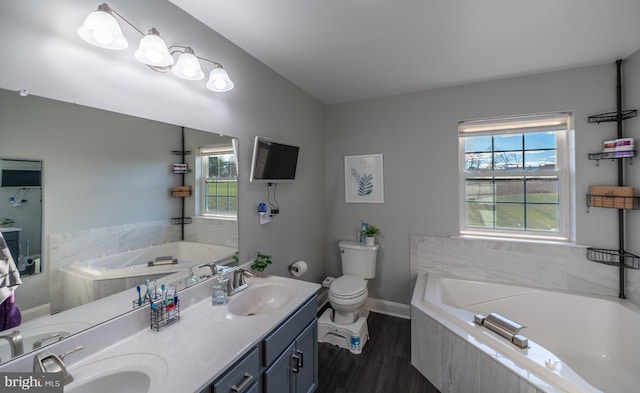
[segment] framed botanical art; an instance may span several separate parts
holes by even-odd
[[[344,168],[345,170],[345,203],[384,203],[383,161],[383,154],[372,154],[368,155],[345,156]]]

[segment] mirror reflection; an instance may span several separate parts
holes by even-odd
[[[42,224],[42,202],[41,175],[42,165],[41,161],[0,158],[0,231],[4,238],[9,251],[21,276],[40,273],[41,265],[40,255]]]
[[[237,142],[232,138],[207,132],[34,96],[21,97],[18,93],[0,89],[0,157],[20,162],[41,163],[41,187],[0,187],[0,220],[10,217],[12,227],[21,229],[16,264],[21,267],[22,284],[15,290],[15,303],[22,312],[22,325],[0,333],[0,361],[6,361],[19,352],[24,353],[131,310],[137,298],[137,286],[144,288],[145,280],[183,288],[190,283],[200,282],[211,275],[210,268],[201,266],[206,262],[233,263],[238,247],[237,212]],[[42,201],[40,227],[15,213],[37,205]],[[23,339],[23,349],[12,348],[10,333],[19,331]],[[11,207],[11,197],[24,201],[21,206]],[[27,235],[29,240],[28,252],[24,246]],[[31,275],[38,269],[42,274]]]

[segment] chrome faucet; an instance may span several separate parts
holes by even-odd
[[[234,271],[233,275],[233,279],[231,283],[231,287],[228,296],[230,296],[243,290],[249,286],[246,282],[246,278],[254,276],[249,272],[250,271],[240,268]]]
[[[14,330],[14,331],[8,334],[0,336],[0,339],[4,339],[8,341],[10,346],[10,355],[12,358],[16,356],[24,354],[23,342],[23,338],[22,334],[18,330]]]
[[[214,262],[211,262],[200,265],[199,267],[209,267],[211,270],[211,276],[216,276],[214,275],[218,274],[218,267]]]
[[[78,346],[58,356],[48,351],[44,351],[34,356],[34,365],[33,369],[34,373],[55,373],[59,372],[63,373],[63,386],[73,381],[73,376],[68,373],[63,359],[70,354],[83,349],[83,346]]]

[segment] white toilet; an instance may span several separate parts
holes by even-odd
[[[319,327],[319,341],[331,343],[350,350],[354,353],[360,353],[369,336],[366,321],[366,313],[361,312],[368,295],[367,286],[367,280],[375,277],[375,273],[378,245],[369,246],[351,241],[340,241],[339,248],[341,253],[342,269],[343,275],[330,283],[328,298],[331,305],[331,309],[326,310],[318,321]]]

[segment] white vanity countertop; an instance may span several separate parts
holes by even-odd
[[[12,227],[0,227],[0,232],[7,232],[22,231],[22,228]]]
[[[252,284],[260,280],[283,280],[294,289],[287,302],[280,307],[267,313],[250,316],[240,316],[230,313],[228,305],[212,306],[210,296],[180,311],[180,320],[163,328],[159,331],[147,328],[75,363],[71,362],[70,355],[69,373],[73,376],[73,370],[100,360],[121,355],[143,353],[161,356],[167,364],[168,372],[161,390],[157,393],[199,392],[260,341],[274,328],[284,321],[291,313],[302,305],[321,288],[319,284],[297,280],[271,276],[267,278],[252,278],[247,280],[250,289]]]

